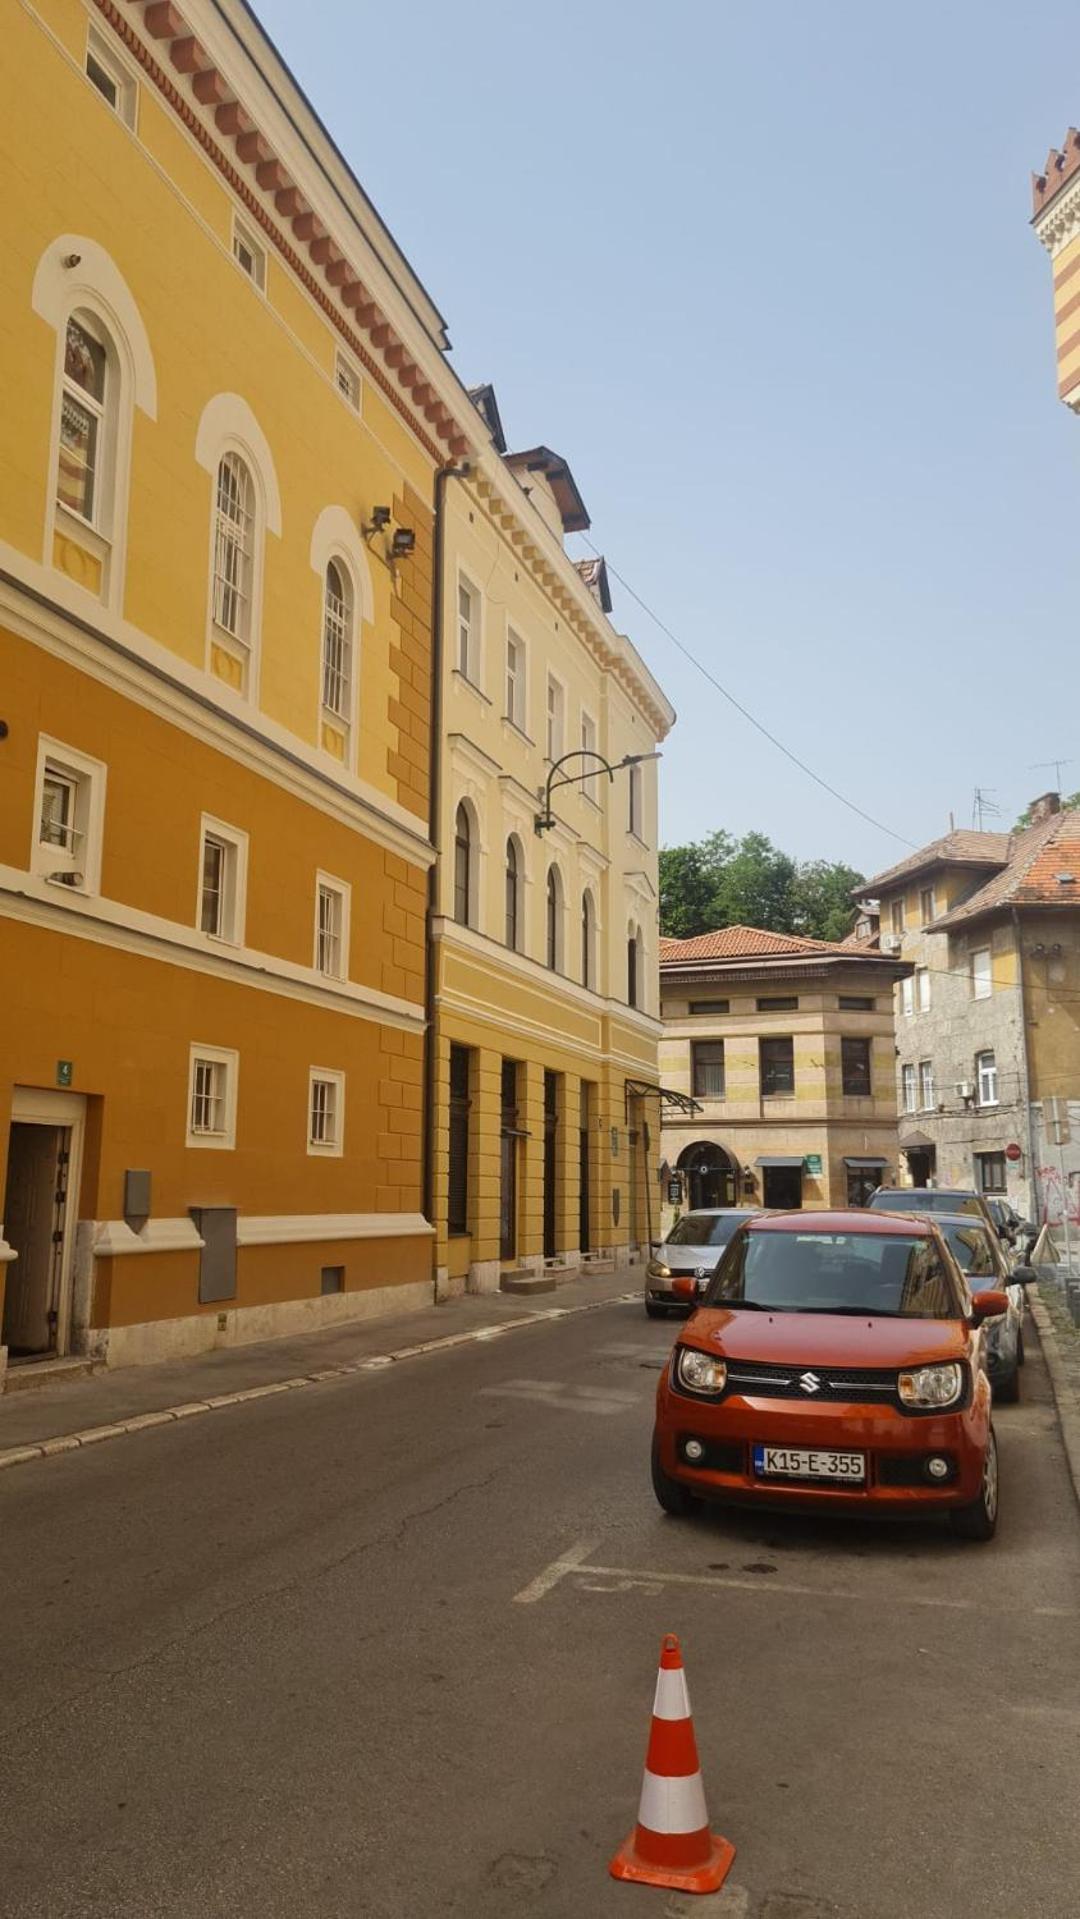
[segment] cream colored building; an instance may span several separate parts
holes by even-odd
[[[892,999],[894,981],[911,970],[907,963],[849,944],[833,944],[736,926],[687,940],[661,940],[660,968],[663,1033],[660,1068],[663,1085],[696,1101],[697,1112],[664,1117],[665,1224],[677,1207],[759,1204],[783,1208],[820,1208],[861,1203],[873,1186],[895,1178],[898,1154]]]
[[[508,454],[493,392],[475,390],[482,442],[467,474],[446,479],[436,560],[441,586],[442,680],[438,895],[433,923],[435,995],[434,1203],[440,1292],[496,1290],[505,1279],[603,1261],[625,1262],[650,1235],[658,1159],[657,832],[655,751],[674,721],[673,711],[632,644],[612,625],[604,564],[578,567],[565,551],[565,535],[588,526],[588,516],[566,462],[544,446]],[[545,819],[544,784],[554,777],[550,823]]]

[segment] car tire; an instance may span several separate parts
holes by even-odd
[[[684,1518],[689,1516],[698,1508],[699,1502],[697,1498],[665,1472],[660,1462],[658,1441],[654,1438],[651,1459],[651,1474],[654,1493],[660,1506],[669,1516]]]
[[[998,1502],[998,1470],[996,1438],[991,1425],[982,1481],[978,1498],[967,1506],[954,1509],[950,1514],[952,1529],[959,1537],[976,1542],[986,1542],[993,1538],[997,1524]]]
[[[645,1309],[648,1317],[654,1319],[667,1318],[669,1310],[667,1306],[647,1299],[645,1303]]]
[[[1014,1404],[1019,1402],[1021,1394],[1019,1359],[1013,1369],[994,1389],[994,1397],[999,1403]]]

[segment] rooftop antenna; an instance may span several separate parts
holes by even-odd
[[[1075,764],[1075,758],[1061,758],[1039,763],[1032,763],[1027,770],[1048,770],[1052,767],[1055,772],[1055,790],[1060,794],[1063,786],[1061,770],[1063,766]]]
[[[974,790],[973,811],[973,827],[980,832],[984,830],[984,817],[1000,817],[1000,808],[991,797],[997,789],[987,789],[976,786]]]

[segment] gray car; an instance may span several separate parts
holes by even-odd
[[[1024,1362],[1023,1313],[1024,1287],[1034,1276],[1030,1268],[1016,1265],[1011,1271],[1009,1259],[995,1232],[971,1214],[946,1215],[936,1211],[931,1215],[944,1235],[972,1293],[995,1288],[1005,1292],[1010,1302],[1008,1313],[985,1322],[987,1371],[996,1401],[1012,1403],[1020,1398],[1020,1370]]]
[[[646,1312],[651,1317],[661,1317],[674,1307],[687,1312],[691,1307],[673,1298],[673,1282],[676,1277],[692,1277],[703,1291],[731,1237],[744,1221],[759,1214],[763,1208],[699,1208],[683,1215],[654,1250],[646,1269],[644,1295]]]

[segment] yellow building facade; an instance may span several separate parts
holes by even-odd
[[[544,447],[508,454],[493,393],[487,387],[474,393],[483,432],[468,474],[447,480],[440,547],[442,719],[436,836],[440,852],[433,932],[435,997],[433,1204],[440,1294],[550,1285],[554,1274],[628,1262],[652,1234],[659,1158],[656,751],[675,715],[631,643],[612,626],[605,568],[573,564],[563,540],[589,522],[566,462]]]
[[[0,343],[6,399],[0,430],[0,1164],[3,1345],[14,1358],[90,1354],[133,1363],[430,1299],[433,1233],[423,1209],[425,977],[429,873],[434,475],[484,438],[474,409],[446,366],[443,321],[252,16],[238,1],[114,5],[105,0],[38,0],[7,15],[0,142],[6,171]],[[630,1020],[626,1050],[648,1052],[647,1031]]]

